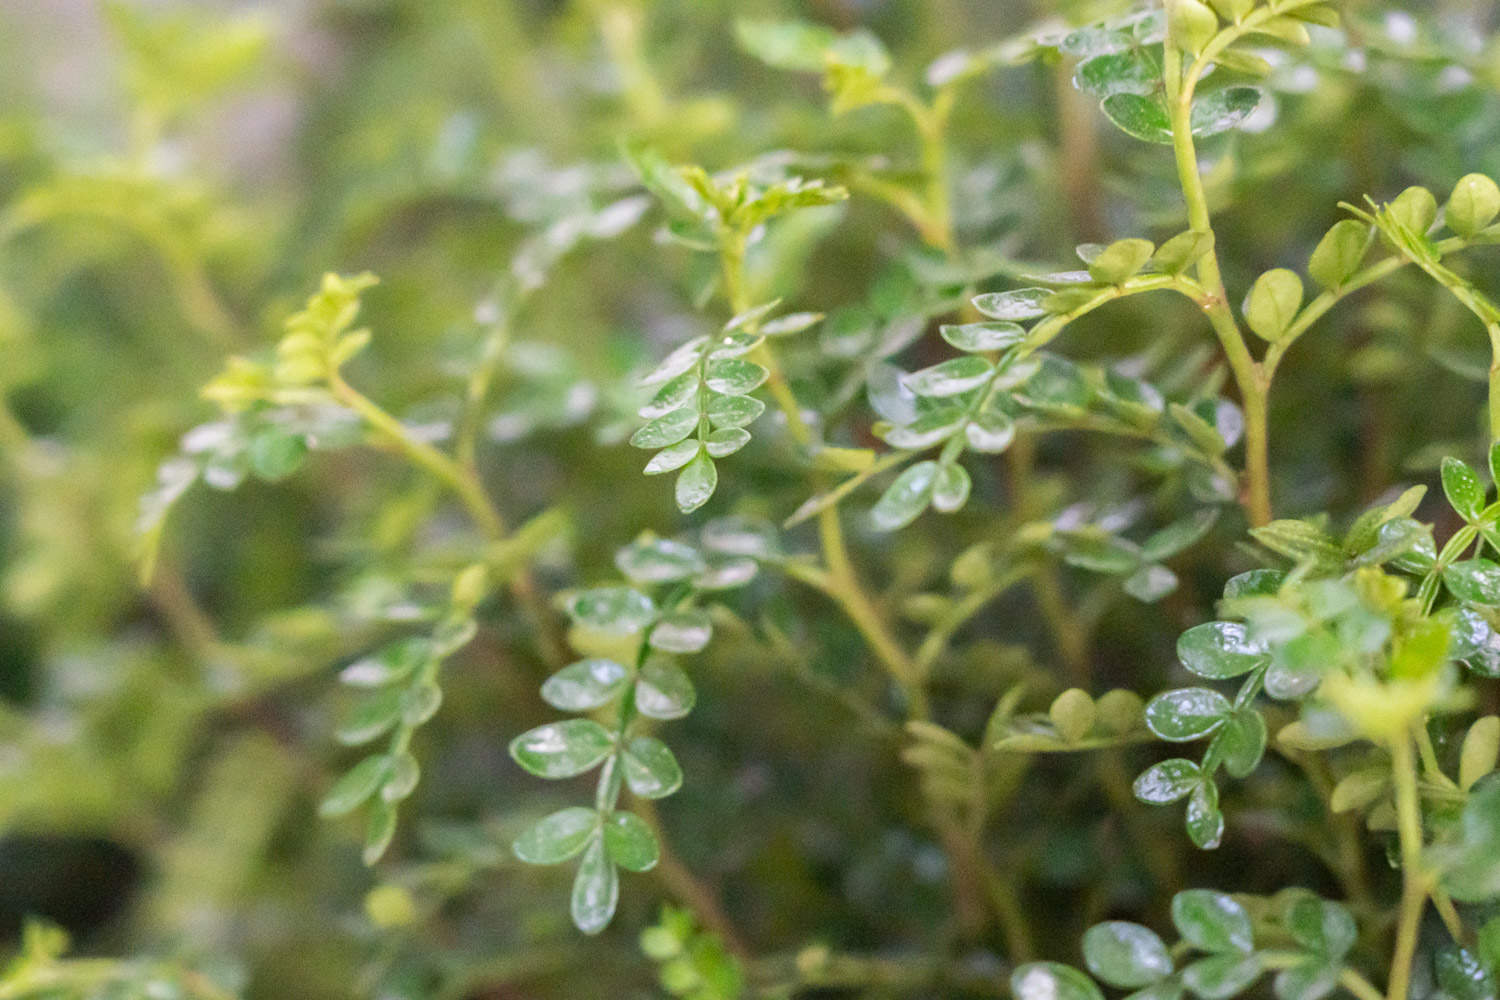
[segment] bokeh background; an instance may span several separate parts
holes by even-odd
[[[341,705],[333,674],[383,632],[374,613],[413,563],[397,556],[463,538],[418,478],[376,454],[330,455],[287,482],[193,492],[173,515],[154,582],[137,579],[137,504],[183,432],[213,415],[197,392],[229,355],[264,348],[325,271],[379,273],[365,315],[377,338],[354,372],[371,396],[412,422],[442,421],[513,261],[546,263],[548,278],[522,311],[484,454],[488,487],[517,522],[544,515],[540,577],[549,589],[608,576],[612,552],[644,529],[670,534],[685,524],[627,446],[636,374],[695,329],[706,264],[652,238],[653,221],[550,261],[547,226],[633,192],[618,141],[649,141],[672,160],[723,169],[772,151],[913,160],[910,124],[889,107],[830,117],[816,78],[772,71],[735,48],[736,16],[794,16],[880,35],[907,81],[943,52],[1121,11],[1113,2],[593,0],[7,0],[0,10],[0,935],[15,948],[28,915],[67,929],[76,955],[157,958],[188,965],[246,998],[659,996],[635,937],[677,893],[670,880],[630,875],[614,928],[584,940],[567,923],[565,872],[521,868],[505,847],[517,831],[576,790],[539,787],[505,757],[506,740],[549,716],[534,690],[543,672],[518,622],[495,609],[476,643],[445,668],[443,713],[418,738],[425,773],[392,856],[373,872],[360,865],[358,830],[315,817],[317,800],[347,759],[329,737]],[[661,810],[682,862],[712,891],[765,963],[815,944],[862,954],[950,955],[981,979],[1003,964],[994,939],[953,941],[945,868],[859,642],[824,602],[781,582],[760,582],[735,609],[742,627],[700,658],[700,707],[673,736],[690,780]],[[1500,46],[1490,2],[1349,3],[1347,32],[1277,66],[1269,110],[1215,148],[1210,182],[1231,289],[1271,266],[1299,266],[1344,201],[1500,169]],[[1437,289],[1409,277],[1319,327],[1288,364],[1274,404],[1278,504],[1288,512],[1350,512],[1396,483],[1424,480],[1442,453],[1467,453],[1482,407],[1486,346],[1471,319]],[[1067,61],[1001,68],[964,89],[955,118],[951,174],[960,240],[1017,261],[1067,266],[1075,243],[1183,228],[1169,155],[1120,135],[1070,85]],[[991,834],[1037,916],[1043,953],[1065,959],[1091,916],[1155,912],[1163,895],[1116,812],[1069,761],[1027,775]],[[884,206],[858,198],[785,224],[761,282],[799,307],[824,310],[900,292],[915,238]],[[1175,633],[1208,615],[1240,526],[1227,520],[1219,549],[1183,560],[1181,592],[1146,610],[1117,594],[1100,600],[1091,639],[1096,685],[1149,691],[1171,669]],[[981,618],[938,680],[945,723],[972,739],[1011,679],[1039,671],[1043,706],[1052,652],[1024,593]],[[1235,807],[1248,829],[1223,856],[1193,857],[1195,883],[1328,882],[1290,779],[1273,765]],[[892,542],[857,536],[858,557],[878,561],[888,612],[932,588],[956,553],[1005,524],[1005,484],[995,475],[963,518],[921,523]],[[1188,306],[1151,300],[1089,319],[1064,348],[1081,359],[1201,351],[1206,341]],[[1067,434],[1039,443],[1045,496],[1115,503],[1140,495],[1140,481],[1110,458],[1118,443]],[[785,516],[804,488],[767,453],[750,452],[721,508]],[[1143,815],[1149,830],[1180,839],[1173,816]]]

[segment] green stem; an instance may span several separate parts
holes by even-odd
[[[1403,885],[1397,928],[1397,935],[1386,1000],[1407,1000],[1421,919],[1428,893],[1421,857],[1423,839],[1417,771],[1412,738],[1408,735],[1403,735],[1392,742],[1391,749],[1395,787]]]
[[[1215,247],[1211,247],[1197,262],[1198,280],[1207,293],[1202,306],[1224,351],[1240,394],[1246,417],[1246,493],[1243,501],[1252,524],[1260,527],[1272,519],[1268,450],[1268,404],[1269,382],[1254,359],[1228,303]],[[1201,56],[1185,77],[1182,70],[1182,54],[1169,37],[1164,51],[1164,69],[1172,128],[1175,159],[1191,230],[1213,233],[1212,223],[1191,129],[1192,100],[1197,78],[1204,66]]]

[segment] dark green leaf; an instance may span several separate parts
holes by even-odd
[[[1234,712],[1215,736],[1212,746],[1223,761],[1225,769],[1234,778],[1245,778],[1257,768],[1263,756],[1267,742],[1267,726],[1261,713],[1251,707]]]
[[[1199,98],[1194,102],[1190,117],[1190,127],[1194,136],[1212,136],[1233,128],[1246,119],[1258,106],[1264,94],[1259,88],[1251,86],[1232,86]]]
[[[1217,953],[1238,952],[1249,953],[1254,946],[1251,920],[1244,907],[1226,894],[1210,890],[1195,889],[1178,892],[1172,900],[1171,909],[1173,921],[1183,939],[1200,950]]]
[[[1133,137],[1144,141],[1168,145],[1173,142],[1171,122],[1166,111],[1159,102],[1152,97],[1131,93],[1115,93],[1105,98],[1101,105],[1103,112],[1120,129]]]
[[[679,443],[698,427],[699,415],[695,407],[685,406],[648,422],[634,433],[630,439],[630,444],[637,448],[648,449],[659,449]]]
[[[1300,946],[1313,953],[1334,962],[1340,961],[1353,947],[1357,940],[1358,930],[1355,920],[1345,906],[1310,896],[1300,896],[1289,907],[1284,921],[1288,930]]]
[[[1201,676],[1216,679],[1232,678],[1245,674],[1269,662],[1270,656],[1265,644],[1248,638],[1246,627],[1242,624],[1230,622],[1210,622],[1191,628],[1180,636],[1177,645],[1177,655],[1185,667]]]
[[[1500,565],[1489,559],[1477,558],[1454,563],[1443,571],[1443,580],[1450,591],[1460,599],[1471,604],[1492,607],[1500,606]]]
[[[1441,468],[1441,479],[1445,495],[1453,509],[1467,522],[1476,522],[1485,506],[1486,490],[1475,471],[1460,459],[1444,457]]]
[[[1245,955],[1231,953],[1214,955],[1195,961],[1183,970],[1183,979],[1187,988],[1203,1000],[1227,1000],[1242,992],[1260,976],[1262,970],[1259,956],[1253,954]]]
[[[903,527],[918,517],[930,503],[939,465],[934,461],[921,461],[906,469],[887,489],[870,513],[876,530],[891,531]]]
[[[682,771],[670,749],[658,739],[651,737],[637,737],[629,743],[622,757],[625,779],[632,793],[643,798],[655,799],[671,795],[680,787],[683,779]]]
[[[1149,768],[1137,777],[1133,786],[1134,795],[1143,802],[1154,804],[1166,804],[1180,800],[1190,794],[1204,779],[1199,766],[1192,761],[1178,758],[1163,761]]]
[[[659,847],[656,836],[646,822],[630,812],[620,811],[612,813],[605,825],[603,833],[606,850],[611,861],[622,868],[634,872],[645,872],[655,867],[659,859]]]
[[[705,504],[713,495],[717,486],[718,478],[716,466],[708,454],[700,453],[684,467],[675,484],[675,500],[680,512],[690,513]]]
[[[1146,724],[1161,739],[1176,742],[1191,741],[1210,734],[1225,722],[1231,710],[1230,702],[1216,691],[1204,688],[1189,688],[1169,691],[1154,697],[1146,706]]]

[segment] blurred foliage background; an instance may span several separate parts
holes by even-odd
[[[631,877],[614,927],[586,940],[567,923],[565,872],[519,866],[506,845],[528,823],[568,796],[525,777],[504,754],[510,736],[549,717],[534,691],[546,672],[524,619],[491,607],[476,641],[444,667],[445,706],[415,742],[425,774],[387,861],[363,868],[356,830],[316,819],[316,802],[348,759],[333,743],[339,667],[400,628],[392,606],[467,534],[421,477],[371,451],[321,454],[295,479],[190,493],[175,512],[151,586],[137,583],[137,504],[183,432],[213,415],[197,392],[230,355],[265,348],[325,271],[379,273],[362,318],[377,334],[352,376],[413,426],[447,421],[475,349],[503,308],[513,328],[482,455],[487,487],[515,523],[533,523],[531,551],[547,591],[609,577],[613,551],[646,529],[670,536],[688,524],[625,442],[637,402],[630,380],[703,325],[695,308],[710,267],[637,225],[571,252],[564,224],[637,192],[617,143],[644,139],[673,160],[723,169],[781,149],[807,158],[915,160],[910,123],[891,107],[830,117],[815,79],[771,70],[735,49],[736,16],[795,16],[879,34],[909,81],[942,52],[1119,12],[1116,2],[562,0],[10,0],[0,10],[0,929],[15,949],[28,916],[66,928],[75,954],[188,966],[179,994],[257,998],[659,996],[636,939],[666,901],[713,894],[762,981],[794,989],[812,948],[890,959],[862,969],[870,995],[920,994],[941,964],[950,983],[996,981],[1005,953],[993,931],[954,925],[946,864],[865,651],[830,604],[782,580],[761,578],[721,620],[721,639],[695,661],[700,707],[673,736],[689,780],[660,813],[682,867]],[[1346,201],[1500,169],[1500,14],[1483,0],[1348,4],[1347,37],[1285,59],[1270,80],[1274,107],[1214,147],[1209,183],[1230,288],[1273,266],[1298,266]],[[1487,356],[1478,328],[1441,289],[1408,274],[1321,325],[1288,363],[1272,413],[1278,508],[1346,515],[1399,483],[1429,480],[1439,455],[1476,452]],[[949,168],[959,239],[1024,268],[1068,265],[1075,243],[1183,228],[1170,155],[1119,135],[1069,84],[1070,63],[1044,60],[983,75],[958,99]],[[1153,839],[1180,838],[1176,817],[1109,802],[1091,768],[1073,757],[1036,763],[989,826],[989,848],[1033,912],[1039,954],[1070,959],[1081,927],[1108,914],[1158,915],[1168,888],[1148,861]],[[920,272],[917,237],[884,205],[861,197],[789,220],[753,265],[757,286],[807,310],[898,300]],[[1064,585],[1085,606],[1090,689],[1152,690],[1173,668],[1177,632],[1209,616],[1244,524],[1230,515],[1210,546],[1173,563],[1183,587],[1149,607],[1070,569]],[[943,724],[973,740],[1001,691],[1028,676],[1037,705],[1071,683],[1026,591],[1015,591],[974,622],[933,683]],[[1228,850],[1190,858],[1192,881],[1248,889],[1331,884],[1315,817],[1288,770],[1273,763],[1232,804],[1242,823]],[[1009,485],[998,467],[975,485],[983,503],[889,539],[855,532],[856,557],[878,567],[882,608],[897,623],[967,546],[1015,528]],[[1179,503],[1120,460],[1118,440],[1071,433],[1038,438],[1034,517],[1057,517],[1065,498],[1171,516]],[[1078,359],[1199,358],[1205,334],[1186,303],[1134,300],[1087,319],[1063,349]],[[804,490],[771,449],[751,450],[710,512],[787,516]],[[837,382],[815,357],[797,361],[802,379]],[[927,339],[904,357],[940,357]],[[31,955],[57,949],[36,929]]]

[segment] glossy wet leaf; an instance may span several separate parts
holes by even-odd
[[[551,676],[542,684],[541,695],[548,704],[563,711],[584,712],[600,708],[618,699],[623,692],[629,674],[625,667],[613,661],[602,659],[586,659],[569,665]]]
[[[706,568],[703,556],[692,546],[679,541],[644,535],[616,552],[615,564],[622,573],[636,583],[653,584],[681,581],[692,577]]]
[[[1133,792],[1140,801],[1152,804],[1168,804],[1186,797],[1205,780],[1198,764],[1190,760],[1177,758],[1166,760],[1152,766],[1138,776],[1133,785]]]
[[[1173,922],[1183,939],[1201,950],[1215,953],[1250,952],[1254,946],[1251,918],[1242,905],[1226,894],[1206,889],[1191,889],[1177,893],[1172,899],[1171,910]]]
[[[1450,591],[1460,599],[1471,604],[1489,607],[1500,607],[1500,564],[1485,558],[1475,558],[1454,563],[1443,571],[1443,581]]]
[[[705,504],[713,495],[717,487],[718,477],[716,465],[707,453],[700,453],[685,466],[679,474],[675,485],[674,493],[676,504],[681,512],[690,513]]]
[[[984,358],[972,355],[952,359],[908,375],[904,380],[908,388],[918,396],[941,398],[957,395],[978,387],[988,381],[993,371],[992,365]]]
[[[1073,78],[1074,86],[1101,99],[1117,93],[1148,95],[1154,92],[1161,79],[1160,65],[1142,49],[1132,48],[1116,52],[1100,54],[1079,63]]]
[[[618,903],[619,889],[618,871],[614,863],[608,858],[603,838],[594,840],[587,846],[575,877],[571,896],[570,913],[575,926],[583,933],[591,935],[601,932],[612,919]]]
[[[646,798],[653,799],[669,796],[680,788],[683,778],[682,771],[671,750],[661,741],[653,737],[638,737],[630,741],[622,755],[622,764],[626,782],[633,794]]]
[[[1220,846],[1225,829],[1225,822],[1219,803],[1218,786],[1211,780],[1206,780],[1195,786],[1188,797],[1185,813],[1185,827],[1190,839],[1195,846],[1203,850],[1212,850]]]
[[[1156,933],[1141,925],[1123,921],[1111,921],[1093,926],[1085,934],[1082,941],[1082,949],[1089,972],[1109,985],[1124,989],[1140,988],[1159,981],[1174,972],[1174,965],[1165,945]]]
[[[388,803],[395,803],[405,799],[413,793],[419,782],[421,773],[419,763],[410,752],[403,751],[395,755],[392,759],[390,772],[380,789],[381,799]]]
[[[714,428],[722,430],[745,427],[754,422],[764,412],[766,404],[757,398],[748,396],[715,396],[709,403],[705,411]]]
[[[612,813],[604,826],[603,833],[605,847],[610,860],[620,867],[633,872],[645,872],[655,867],[659,859],[660,851],[656,836],[644,820],[632,813],[623,810]]]
[[[944,325],[940,327],[940,334],[944,340],[957,349],[974,353],[985,353],[1005,350],[1024,341],[1027,332],[1019,324],[1011,322],[980,322],[957,325]]]
[[[735,358],[712,360],[705,367],[705,383],[712,392],[730,396],[744,396],[758,388],[769,376],[768,370],[756,363]]]
[[[886,428],[881,434],[884,440],[894,447],[913,450],[920,450],[931,447],[953,436],[963,427],[968,412],[961,406],[946,406],[941,409],[924,414],[909,425]]]
[[[1313,959],[1285,968],[1278,972],[1273,982],[1273,991],[1278,1000],[1322,1000],[1337,989],[1339,968],[1323,961]]]
[[[987,411],[979,414],[965,424],[964,429],[965,440],[969,448],[980,453],[997,454],[1006,451],[1014,441],[1016,433],[1016,426],[1013,420],[1002,412]]]
[[[642,666],[636,690],[636,708],[647,717],[668,720],[683,717],[691,711],[696,699],[694,687],[685,672],[669,656],[650,656]]]
[[[637,448],[648,449],[660,449],[680,442],[695,430],[699,421],[699,415],[695,407],[685,406],[650,421],[635,432],[630,439],[630,444]]]
[[[427,722],[436,714],[440,707],[443,699],[442,690],[435,681],[428,680],[414,685],[401,692],[400,705],[400,721],[405,728],[414,728]]]
[[[724,458],[737,452],[750,442],[751,437],[750,433],[740,428],[729,428],[712,432],[705,440],[704,449],[711,458]]]
[[[1010,978],[1011,993],[1014,1000],[1105,1000],[1097,985],[1084,973],[1069,966],[1054,962],[1033,962],[1016,967]]]
[[[599,832],[599,815],[593,808],[571,807],[550,814],[526,830],[512,843],[512,851],[519,860],[533,865],[551,865],[560,863],[581,854]]]
[[[678,410],[688,404],[698,392],[700,382],[695,373],[685,373],[670,380],[660,387],[650,402],[640,408],[638,414],[642,419],[653,420]]]
[[[1042,305],[1053,293],[1049,288],[1027,288],[1011,291],[978,295],[971,302],[977,311],[992,319],[1011,322],[1028,320],[1045,315],[1047,310]]]
[[[587,719],[572,719],[536,727],[515,738],[509,748],[512,758],[529,773],[547,779],[569,778],[584,773],[599,765],[614,749],[613,737],[598,723]]]
[[[712,624],[706,612],[694,608],[670,612],[662,616],[650,633],[649,644],[654,648],[673,653],[690,653],[699,651],[706,646],[712,635]]]
[[[640,631],[656,617],[656,607],[649,597],[630,587],[606,587],[582,591],[572,596],[567,603],[569,613],[576,622],[590,628],[618,635],[629,635]]]
[[[1216,679],[1224,679],[1240,676],[1268,663],[1271,655],[1264,643],[1249,639],[1245,625],[1232,622],[1210,622],[1193,627],[1180,636],[1177,643],[1177,656],[1184,666],[1200,676]]]
[[[972,486],[971,477],[962,465],[955,463],[940,465],[933,482],[931,503],[934,509],[942,513],[952,513],[962,508],[968,500]]]
[[[1474,469],[1460,459],[1445,457],[1441,466],[1441,481],[1446,498],[1455,511],[1467,522],[1476,522],[1485,506],[1486,490]]]
[[[1146,724],[1160,739],[1176,742],[1191,741],[1207,735],[1224,723],[1230,711],[1230,703],[1222,694],[1207,688],[1186,688],[1166,692],[1155,697],[1146,705]]]
[[[696,439],[690,438],[662,450],[652,457],[642,471],[647,475],[659,475],[679,469],[698,456],[702,448],[702,443]]]

